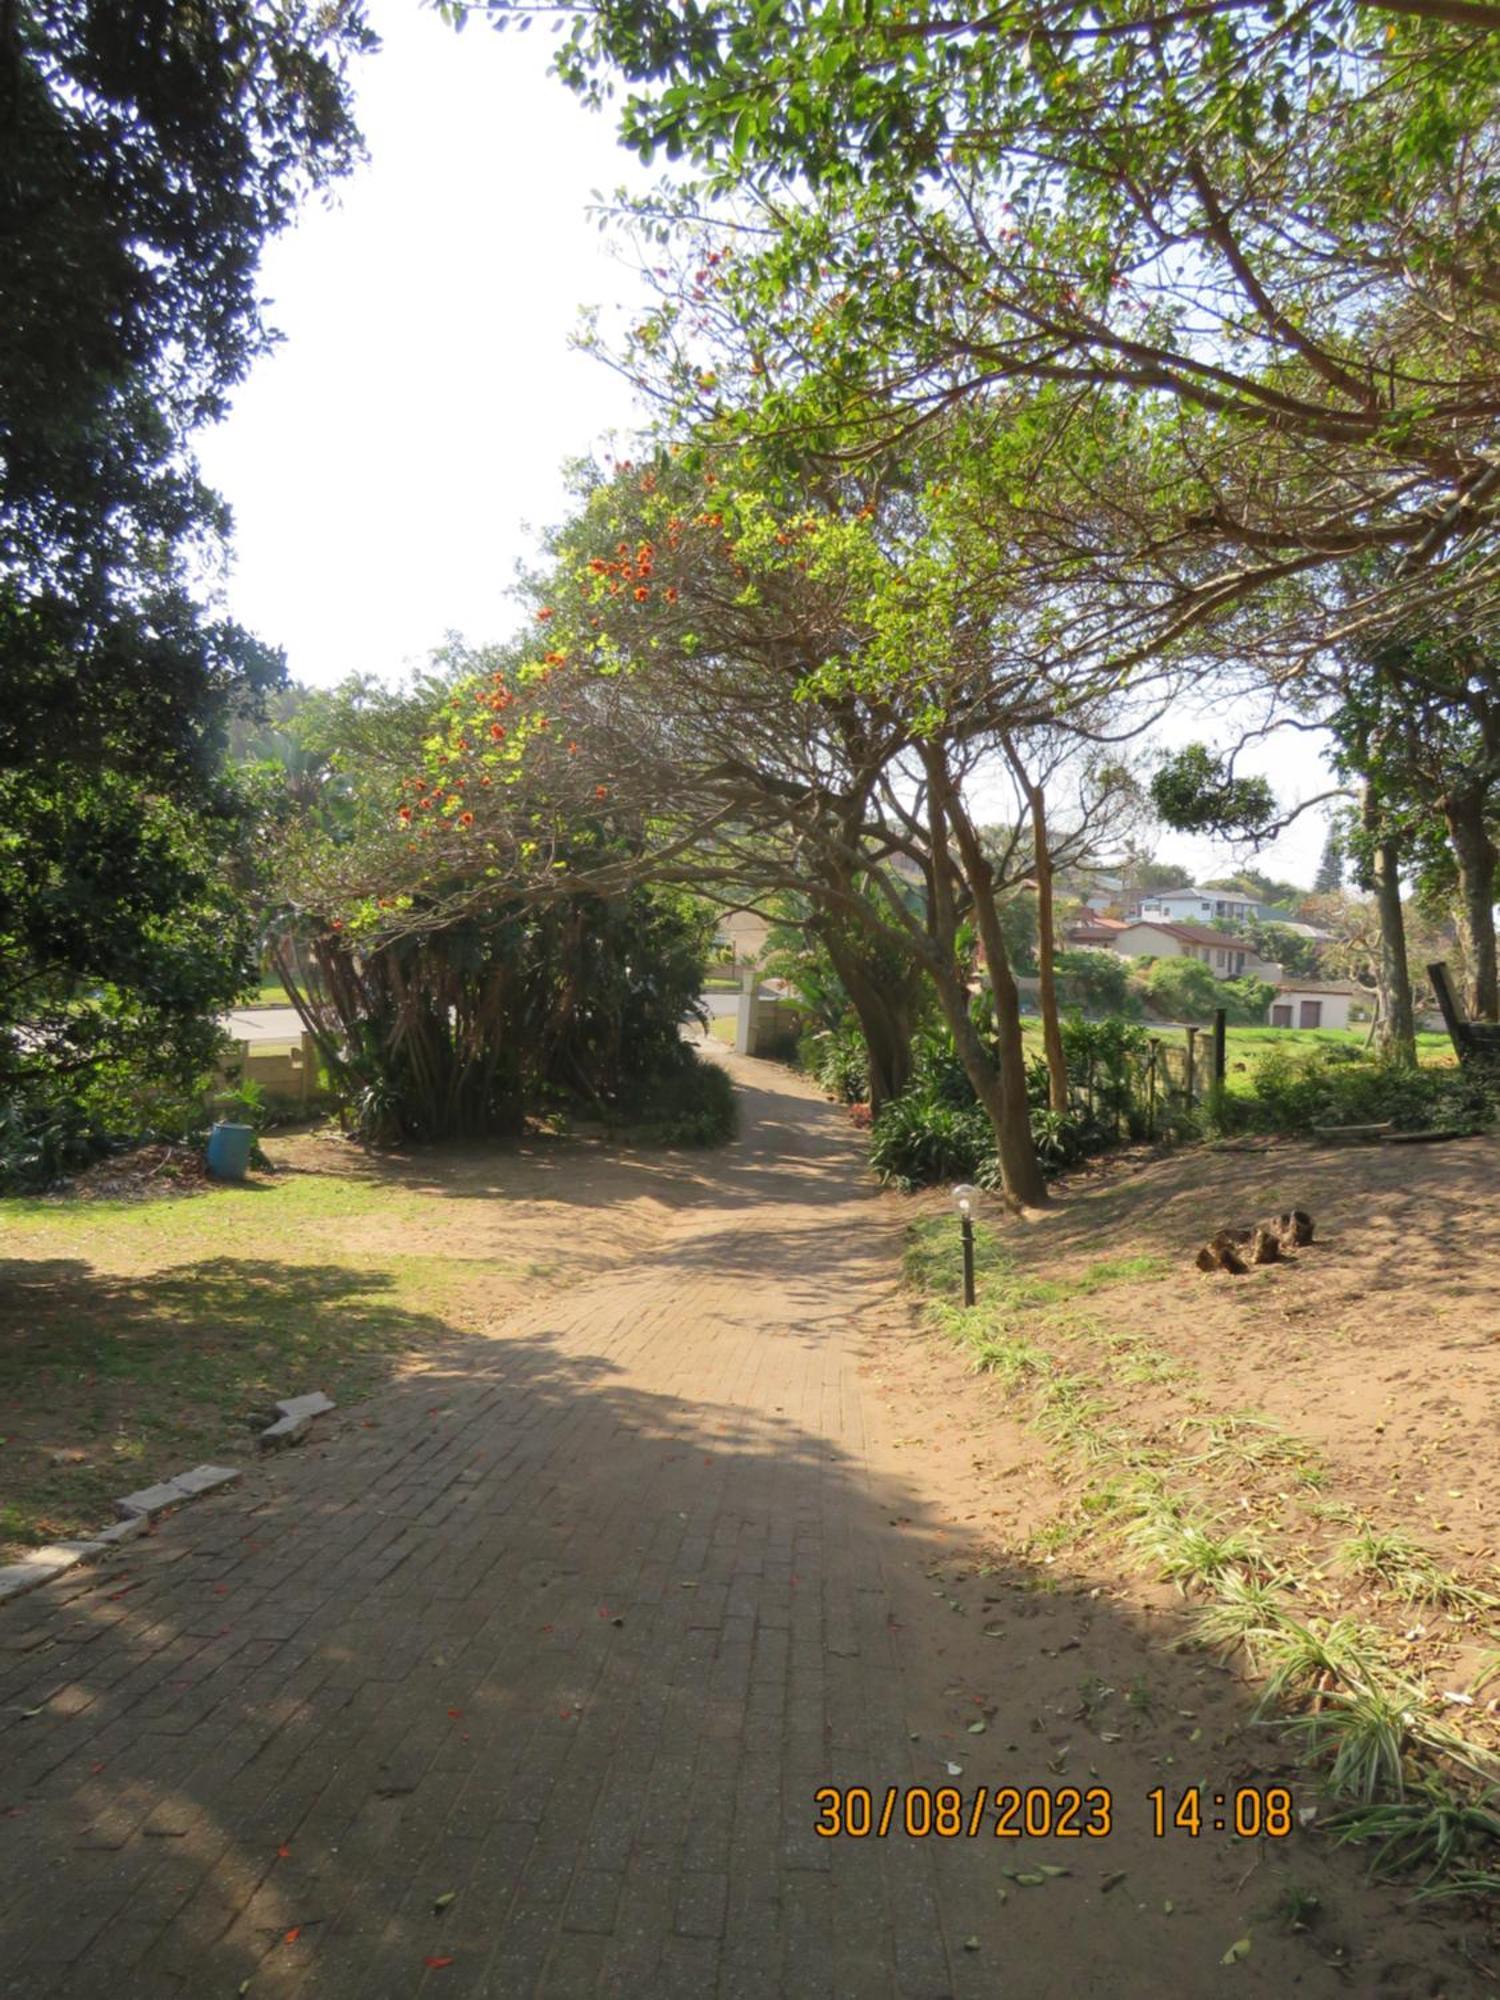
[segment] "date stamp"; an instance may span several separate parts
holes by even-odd
[[[821,1838],[907,1838],[1104,1839],[1116,1830],[1116,1805],[1110,1787],[984,1785],[974,1788],[887,1785],[883,1787],[825,1786],[814,1792],[815,1832]],[[1201,1837],[1205,1832],[1227,1834],[1240,1839],[1290,1837],[1297,1822],[1289,1788],[1240,1784],[1219,1792],[1195,1785],[1173,1793],[1159,1786],[1145,1796],[1153,1838]]]

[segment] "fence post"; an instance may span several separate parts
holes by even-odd
[[[1226,1009],[1220,1008],[1215,1010],[1213,1032],[1213,1080],[1216,1088],[1222,1092],[1226,1077]]]
[[[1151,1037],[1149,1042],[1150,1052],[1148,1070],[1148,1139],[1154,1141],[1156,1134],[1156,1117],[1157,1071],[1160,1046],[1159,1037]]]
[[[1187,1024],[1186,1029],[1185,1097],[1187,1109],[1191,1111],[1194,1100],[1195,1062],[1195,1043],[1198,1030],[1197,1025]]]

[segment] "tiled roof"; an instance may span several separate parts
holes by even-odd
[[[1254,944],[1249,940],[1205,927],[1182,924],[1164,919],[1143,917],[1121,928],[1128,929],[1148,927],[1194,945],[1210,945],[1221,948],[1229,948],[1255,954]]]

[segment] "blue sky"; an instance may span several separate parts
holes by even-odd
[[[241,388],[229,419],[200,440],[204,472],[235,510],[235,563],[226,589],[229,609],[267,640],[283,647],[295,678],[325,686],[357,671],[393,678],[420,661],[453,629],[477,641],[507,636],[518,615],[506,596],[539,531],[564,514],[563,463],[635,421],[630,391],[618,375],[568,345],[585,305],[626,311],[644,295],[588,212],[595,193],[647,182],[644,170],[615,143],[610,117],[586,112],[548,72],[552,40],[544,26],[502,34],[474,24],[458,36],[415,0],[375,0],[369,12],[385,46],[356,72],[357,113],[371,159],[266,252],[262,287],[284,341]],[[1304,738],[1267,747],[1257,763],[1289,798],[1326,789],[1311,745]],[[1270,872],[1310,881],[1323,840],[1324,819],[1314,812],[1260,860]],[[1228,849],[1165,835],[1158,851],[1210,875],[1232,865]],[[1178,719],[1173,738],[1212,734],[1222,717]]]

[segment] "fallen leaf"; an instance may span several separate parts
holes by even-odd
[[[978,1952],[981,1948],[981,1943],[977,1935],[971,1935],[963,1940],[963,1950],[970,1952]]]
[[[443,1893],[435,1898],[433,1905],[433,1914],[439,1914],[456,1900],[456,1892],[450,1891]]]
[[[457,1719],[461,1718],[464,1712],[461,1707],[450,1707],[447,1711],[449,1719]]]
[[[1231,1965],[1242,1961],[1249,1956],[1252,1948],[1251,1938],[1247,1935],[1235,1941],[1224,1954],[1219,1963],[1226,1965]]]
[[[967,1733],[978,1735],[987,1731],[987,1723],[981,1719],[973,1722],[967,1726]]]
[[[283,1942],[290,1944],[295,1943],[300,1937],[303,1928],[299,1925],[291,1928],[284,1935]]]
[[[1066,1866],[1039,1863],[1038,1867],[1042,1875],[1049,1878],[1054,1878],[1068,1875],[1070,1871]]]
[[[291,1856],[292,1850],[289,1844],[283,1844],[278,1847],[277,1853],[279,1858],[285,1859]]]
[[[1127,1870],[1116,1870],[1105,1874],[1101,1881],[1101,1893],[1108,1893],[1125,1881],[1127,1877]]]
[[[424,1960],[424,1965],[429,1969],[441,1969],[451,1966],[454,1962],[454,1958],[450,1955],[429,1955]]]
[[[956,1777],[962,1774],[963,1766],[952,1762],[947,1762],[946,1767],[948,1775]]]

